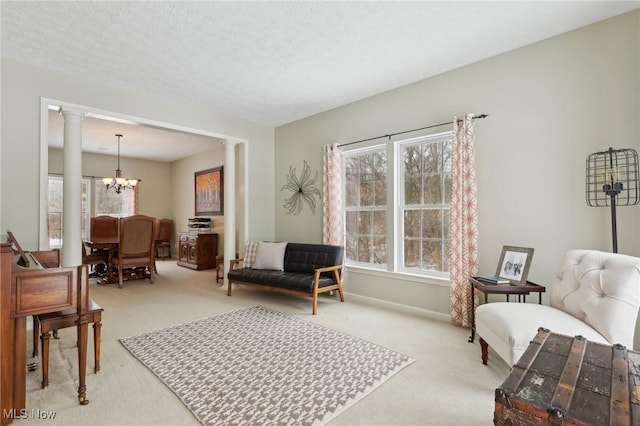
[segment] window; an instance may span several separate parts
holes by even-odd
[[[112,190],[107,191],[101,179],[94,179],[94,185],[95,203],[94,216],[107,215],[117,217],[124,217],[136,214],[136,205],[137,187],[133,190],[124,190],[119,194]]]
[[[448,273],[448,228],[451,182],[452,132],[438,134],[396,142],[394,151],[387,152],[387,145],[381,145],[362,150],[347,151],[343,153],[345,246],[347,264],[421,274],[442,275]],[[394,188],[396,211],[387,199],[387,187]],[[398,173],[387,173],[387,157]],[[388,253],[387,247],[395,247],[396,253]],[[395,257],[398,262],[387,262]],[[395,244],[389,244],[391,237]]]
[[[398,183],[400,225],[399,230],[398,246],[400,250],[400,269],[410,271],[448,272],[448,225],[450,204],[452,147],[451,133],[442,134],[400,142],[398,143],[399,159],[402,163],[399,169],[401,178]]]
[[[58,248],[62,247],[63,241],[63,180],[62,176],[49,175],[48,180],[48,204],[47,219],[49,244],[50,248]],[[88,238],[88,232],[90,219],[89,202],[89,197],[90,179],[82,179],[81,227],[83,239]]]
[[[100,215],[108,215],[118,217],[122,217],[136,214],[136,205],[137,189],[124,191],[120,194],[106,190],[100,178],[82,178],[82,208],[81,223],[83,239],[88,239],[90,231],[90,217]],[[47,219],[49,244],[50,248],[60,248],[63,244],[63,177],[58,175],[48,175],[48,204]]]
[[[346,258],[352,262],[381,267],[387,264],[387,193],[386,153],[382,147],[364,152],[360,151],[346,154],[343,159],[343,165],[345,188],[345,203]]]

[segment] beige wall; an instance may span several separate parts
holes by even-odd
[[[237,182],[239,191],[257,205],[260,209],[243,208],[237,212],[237,226],[246,228],[248,233],[244,238],[272,239],[274,234],[273,167],[274,128],[223,116],[202,105],[180,103],[172,99],[134,92],[118,87],[112,87],[90,79],[78,78],[29,66],[2,57],[2,121],[0,153],[0,234],[12,229],[26,250],[37,250],[40,231],[40,169],[47,170],[46,159],[42,168],[40,151],[41,97],[143,119],[158,123],[166,123],[185,128],[223,135],[248,142],[239,144],[237,149],[246,160],[246,164],[240,164]],[[147,199],[141,199],[145,209],[163,215],[169,215],[175,206],[169,209],[162,202],[162,208],[153,203],[170,192],[193,193],[193,174],[191,180],[185,179],[182,186],[176,187],[175,182],[163,188],[155,187]],[[147,187],[151,187],[150,179],[140,176]],[[182,217],[175,216],[176,222],[182,221]],[[106,168],[114,168],[110,161]],[[127,164],[123,163],[123,170],[127,170]],[[247,170],[260,170],[249,174]]]
[[[613,148],[640,148],[639,107],[640,81],[640,12],[636,11],[339,108],[277,128],[276,137],[275,229],[277,240],[321,242],[322,238],[321,211],[312,216],[308,209],[296,217],[287,215],[282,205],[285,193],[279,192],[290,164],[301,168],[303,160],[309,162],[313,171],[321,169],[321,146],[334,142],[343,143],[444,122],[468,112],[490,114],[489,118],[476,121],[480,273],[494,273],[503,244],[536,248],[529,279],[550,287],[565,251],[575,248],[612,250],[609,209],[589,208],[585,201],[585,159],[589,153]],[[448,282],[391,274],[364,273],[350,267],[345,280],[347,291],[448,315]],[[640,256],[640,206],[619,208],[619,252]]]
[[[160,218],[173,218],[172,172],[170,163],[121,157],[121,168],[123,172],[123,176],[140,179],[138,194],[138,213]],[[114,176],[117,161],[116,157],[112,156],[89,153],[83,153],[82,162],[82,176]],[[63,151],[59,149],[49,149],[49,173],[63,174]]]
[[[250,142],[241,148],[248,158],[241,173],[248,181],[239,190],[250,199],[246,211],[247,234],[236,238],[321,242],[321,202],[313,216],[307,209],[297,216],[287,215],[282,205],[288,194],[280,190],[290,165],[302,169],[303,159],[309,162],[312,172],[321,171],[321,146],[333,142],[346,142],[449,120],[467,112],[490,113],[490,118],[477,122],[477,147],[481,273],[493,273],[502,244],[535,247],[530,279],[549,286],[565,251],[574,248],[610,249],[610,211],[587,207],[584,198],[585,155],[611,147],[640,149],[640,37],[640,12],[636,11],[566,34],[281,127],[274,129],[225,117],[199,105],[190,105],[39,69],[2,58],[2,132],[0,171],[0,232],[13,228],[27,250],[36,248],[39,229],[40,97],[45,97],[149,119],[244,138]],[[448,283],[393,274],[360,272],[353,269],[347,273],[347,291],[448,315]],[[619,251],[640,257],[640,206],[619,208]],[[176,223],[190,216],[192,183],[183,164],[177,164],[171,174],[184,173],[172,181],[170,192],[176,199]]]
[[[174,237],[172,243],[172,253],[175,257],[178,253],[176,232],[188,231],[188,219],[195,216],[194,183],[194,172],[224,165],[224,148],[222,144],[216,142],[211,150],[179,160],[170,163],[121,157],[121,166],[124,175],[141,179],[138,188],[138,213],[160,218],[168,218],[174,221]],[[83,176],[112,176],[116,166],[116,157],[89,153],[83,153]],[[49,149],[49,173],[63,174],[63,151],[59,149]],[[224,216],[210,216],[213,224],[212,232],[219,233],[219,243],[218,250],[222,253],[224,237]]]
[[[171,167],[174,178],[172,183],[173,203],[173,211],[176,219],[175,223],[177,232],[188,230],[188,219],[195,216],[194,172],[221,166],[224,162],[224,148],[219,143],[218,147],[210,151],[189,157],[173,162]],[[213,230],[211,231],[219,234],[218,241],[218,252],[223,253],[224,235],[224,216],[206,216],[212,219]]]

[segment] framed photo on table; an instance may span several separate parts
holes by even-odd
[[[195,172],[195,215],[200,216],[223,215],[223,201],[224,197],[223,190],[223,166]]]
[[[512,285],[525,285],[527,282],[527,278],[533,255],[535,249],[531,248],[508,246],[503,246],[502,251],[495,275],[498,277],[508,279]]]

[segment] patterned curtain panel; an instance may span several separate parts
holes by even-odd
[[[328,144],[323,147],[323,243],[327,244],[344,246],[343,225],[342,196],[341,151],[338,144]]]
[[[473,114],[466,114],[460,122],[454,116],[453,125],[453,138],[452,179],[450,213],[450,227],[449,268],[451,285],[450,290],[450,310],[453,321],[465,327],[471,327],[471,293],[468,277],[477,275],[478,269],[477,191],[475,157],[475,143]]]
[[[135,186],[133,192],[134,190],[133,205],[133,214],[138,214],[139,208],[139,191],[137,186]]]

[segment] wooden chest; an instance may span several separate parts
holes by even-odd
[[[580,336],[572,337],[553,333],[540,327],[536,336],[504,382],[495,392],[494,425],[640,425],[640,353],[629,351],[622,345],[609,346],[588,341]]]

